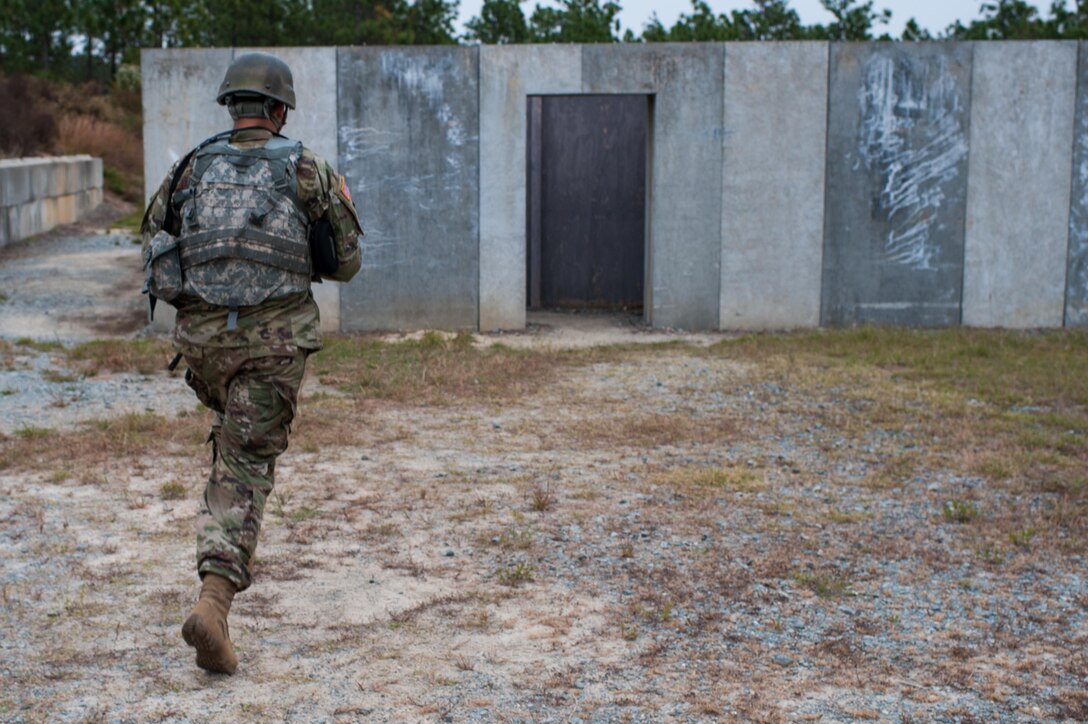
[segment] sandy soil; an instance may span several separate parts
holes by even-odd
[[[819,397],[766,381],[752,364],[692,351],[719,336],[650,332],[622,317],[535,316],[529,333],[479,337],[477,344],[574,345],[679,339],[693,343],[575,367],[530,394],[502,402],[428,406],[345,399],[315,378],[308,379],[295,441],[277,468],[277,488],[266,514],[254,586],[237,598],[230,628],[242,663],[234,678],[197,670],[178,630],[198,588],[192,568],[194,520],[207,460],[197,434],[147,455],[57,461],[0,470],[0,721],[533,721],[891,720],[985,721],[1078,720],[1088,716],[1088,580],[1082,558],[1059,549],[1025,548],[1001,558],[980,556],[979,529],[942,520],[942,504],[966,496],[995,508],[1012,494],[942,469],[887,489],[866,484],[874,462],[904,453],[902,431],[875,426],[856,437],[841,434],[826,421],[851,410],[833,391]],[[161,399],[184,384],[162,373],[139,381],[144,398]],[[318,433],[337,425],[352,432],[350,444],[331,444]],[[191,415],[191,401],[157,413]],[[94,407],[92,417],[120,414]],[[59,413],[77,414],[78,399]]]

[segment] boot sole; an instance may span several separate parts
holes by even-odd
[[[231,675],[236,671],[237,663],[223,657],[215,645],[215,638],[204,623],[199,614],[192,614],[184,623],[182,629],[183,638],[188,645],[196,649],[196,662],[199,667],[211,672]]]

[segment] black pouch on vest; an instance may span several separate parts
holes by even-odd
[[[321,219],[311,224],[309,235],[309,244],[314,271],[322,275],[332,275],[338,270],[339,264],[331,222],[325,219]]]

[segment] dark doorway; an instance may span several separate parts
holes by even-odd
[[[651,99],[643,95],[530,96],[529,100],[528,219],[528,298],[530,308],[634,310],[643,308],[646,251],[647,166]]]

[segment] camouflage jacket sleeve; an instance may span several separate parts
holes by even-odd
[[[312,222],[324,218],[329,222],[332,228],[339,265],[336,273],[323,278],[344,282],[348,281],[357,273],[361,266],[360,237],[364,234],[345,179],[334,171],[326,161],[306,150],[298,165],[298,195],[305,205]]]
[[[142,251],[146,251],[152,237],[161,229],[165,219],[167,198],[170,184],[176,169],[177,162],[171,168],[160,186],[152,196],[142,220],[140,230],[142,245]],[[175,228],[171,233],[178,233],[181,229]]]

